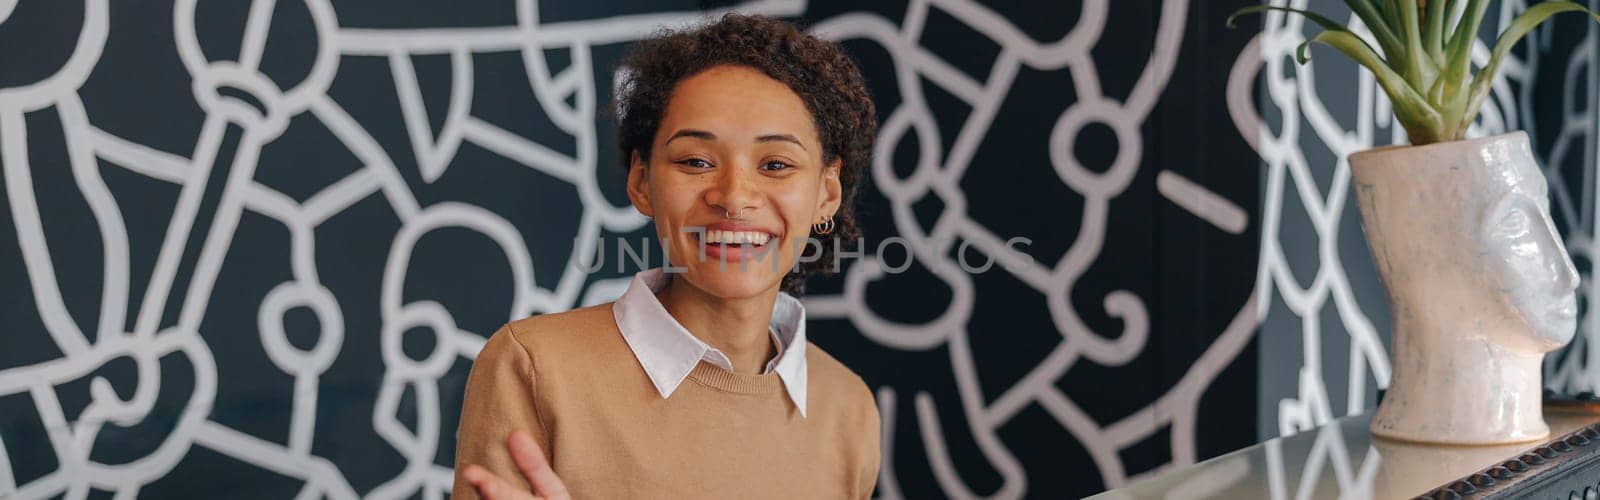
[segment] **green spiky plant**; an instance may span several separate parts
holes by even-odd
[[[1474,75],[1470,74],[1472,46],[1488,5],[1487,0],[1344,0],[1354,14],[1370,29],[1382,52],[1382,56],[1363,40],[1340,24],[1314,12],[1294,8],[1264,5],[1247,7],[1234,12],[1227,20],[1228,27],[1235,27],[1235,19],[1242,15],[1275,10],[1303,15],[1324,30],[1297,47],[1297,58],[1303,65],[1308,59],[1307,48],[1311,42],[1320,42],[1340,51],[1371,71],[1392,102],[1394,112],[1414,145],[1461,140],[1475,119],[1489,91],[1502,59],[1528,32],[1555,14],[1565,12],[1584,12],[1600,22],[1600,15],[1568,0],[1551,0],[1535,3],[1511,22],[1495,43],[1489,61]],[[1467,2],[1457,24],[1446,27],[1450,14],[1449,3]]]

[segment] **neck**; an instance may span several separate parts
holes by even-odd
[[[1534,439],[1548,431],[1541,417],[1541,368],[1543,353],[1503,344],[1506,340],[1529,334],[1522,332],[1485,332],[1481,323],[1437,324],[1402,317],[1396,319],[1394,333],[1394,370],[1391,384],[1376,414],[1374,432],[1381,425],[1395,431],[1396,437],[1437,434],[1455,442],[1499,442]]]
[[[732,299],[717,297],[706,293],[685,280],[674,278],[658,294],[658,298],[668,313],[697,338],[727,355],[737,373],[759,374],[766,364],[777,352],[769,331],[771,318],[778,291],[777,287],[752,297]]]

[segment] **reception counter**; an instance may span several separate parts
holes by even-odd
[[[1548,440],[1509,445],[1485,446],[1439,446],[1391,441],[1369,435],[1370,414],[1346,417],[1308,431],[1271,440],[1091,497],[1098,499],[1274,498],[1525,498],[1600,498],[1600,413],[1577,408],[1552,406],[1545,409],[1545,418],[1552,431]]]

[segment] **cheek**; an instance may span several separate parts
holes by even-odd
[[[1492,271],[1489,276],[1493,281],[1493,286],[1502,293],[1509,294],[1513,302],[1519,302],[1526,295],[1525,291],[1535,287],[1536,282],[1541,281],[1539,260],[1535,254],[1531,252],[1528,243],[1509,239],[1490,242],[1492,246],[1489,252],[1483,255],[1485,268]]]
[[[1559,279],[1557,275],[1557,264],[1554,259],[1559,255],[1559,251],[1553,250],[1547,245],[1532,238],[1524,238],[1511,243],[1504,254],[1501,264],[1505,269],[1510,280],[1514,281],[1519,288],[1540,288],[1551,287],[1553,282]]]
[[[817,194],[818,185],[814,182],[798,182],[778,190],[772,198],[779,214],[791,235],[806,235],[814,217],[818,199]]]
[[[685,219],[695,207],[696,201],[700,199],[700,189],[691,182],[687,182],[677,176],[664,175],[657,178],[657,182],[652,183],[650,190],[650,203],[658,223],[667,222],[675,224]]]

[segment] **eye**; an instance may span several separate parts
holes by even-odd
[[[1527,233],[1530,222],[1529,215],[1523,210],[1510,210],[1500,220],[1496,229],[1502,234],[1513,236],[1519,236]]]
[[[698,169],[710,168],[711,164],[705,160],[698,158],[690,158],[678,161],[677,163]]]
[[[778,171],[790,168],[793,166],[781,161],[768,161],[761,166],[762,170],[773,171]]]

